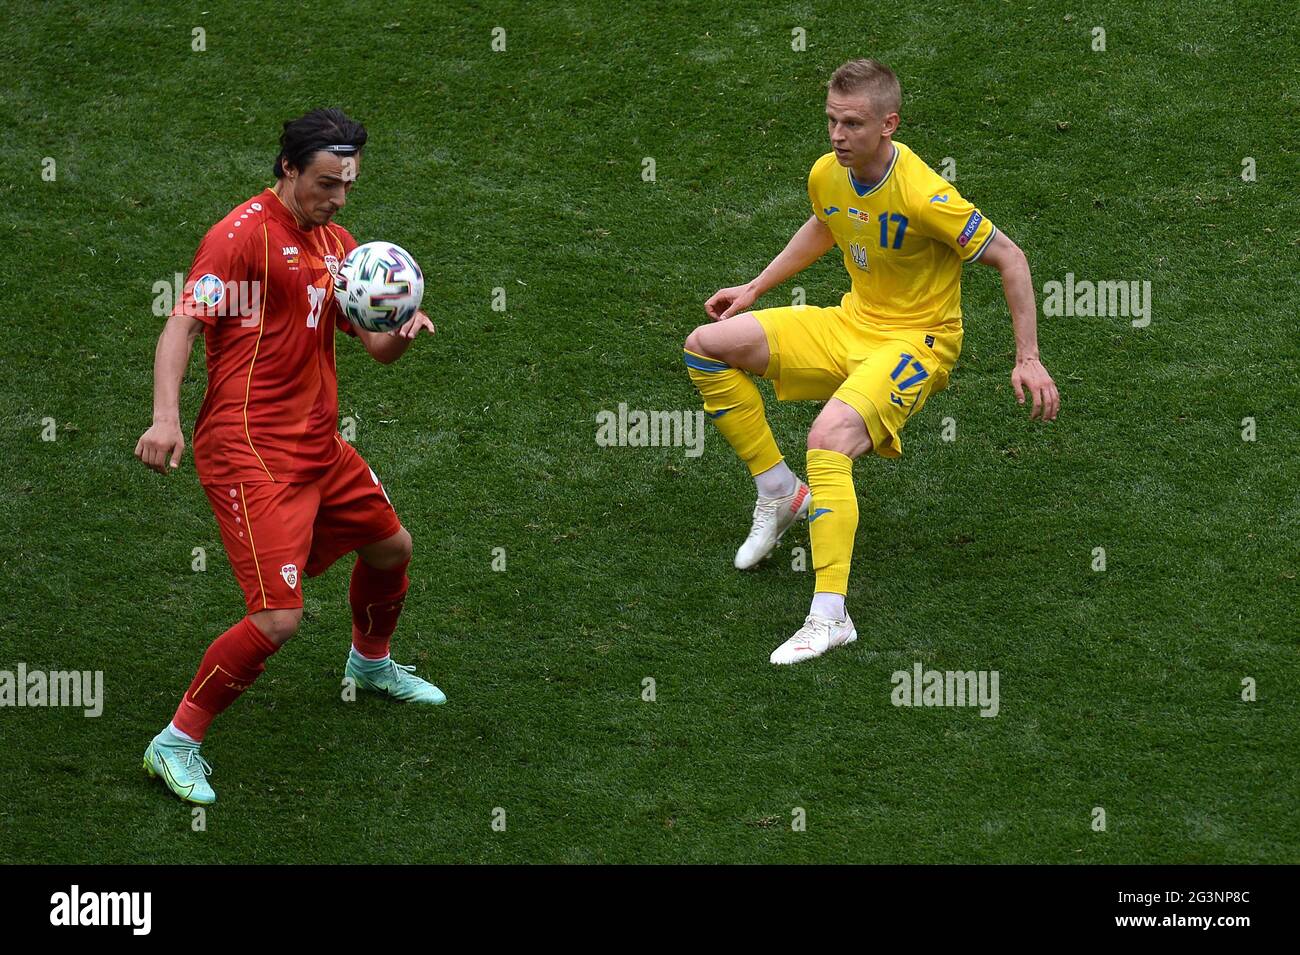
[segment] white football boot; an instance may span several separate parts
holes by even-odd
[[[844,621],[810,613],[799,630],[771,654],[770,662],[777,665],[798,663],[822,655],[832,648],[854,642],[858,638],[852,619],[846,614]]]
[[[797,519],[807,519],[812,495],[806,483],[799,481],[793,493],[780,497],[767,497],[759,496],[753,514],[753,522],[748,536],[735,555],[734,564],[737,569],[751,569],[771,553],[785,532]]]

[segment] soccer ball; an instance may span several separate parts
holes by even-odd
[[[347,255],[335,272],[334,285],[337,302],[345,317],[356,326],[372,332],[388,332],[400,327],[412,318],[420,306],[424,289],[423,275],[413,257],[401,247],[389,242],[370,242],[358,246]]]

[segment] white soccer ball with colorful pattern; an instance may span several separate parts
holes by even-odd
[[[412,256],[400,246],[386,242],[370,242],[358,246],[347,255],[336,271],[334,282],[337,303],[348,321],[358,327],[373,332],[388,332],[399,328],[413,317],[421,304],[424,288],[422,272]]]

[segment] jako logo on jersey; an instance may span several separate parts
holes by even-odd
[[[298,569],[294,563],[289,563],[282,566],[280,570],[280,574],[290,588],[296,588],[298,577]]]
[[[337,275],[339,264],[339,260],[334,255],[326,255],[324,258],[324,263],[331,276]]]
[[[833,206],[829,207],[826,207],[822,210],[825,216],[829,217],[840,211],[839,208],[840,207]]]
[[[287,246],[282,248],[282,254],[285,256],[295,256],[299,255],[299,250],[297,246]]]
[[[208,307],[215,307],[223,300],[225,293],[225,284],[216,274],[208,273],[195,281],[192,291],[194,303]]]
[[[941,202],[945,203],[949,201],[949,194],[944,194],[940,196],[935,196],[931,197],[930,202],[932,204],[937,202]]]
[[[958,245],[964,247],[970,240],[978,229],[982,221],[982,215],[978,210],[973,212],[968,220],[964,229],[958,237],[957,241]]]

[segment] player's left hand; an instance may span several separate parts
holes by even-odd
[[[430,334],[436,333],[436,327],[429,317],[422,310],[418,310],[413,318],[397,329],[389,333],[400,338],[413,339],[424,329]]]
[[[1025,404],[1025,389],[1028,389],[1032,399],[1030,418],[1046,421],[1055,420],[1059,411],[1060,402],[1059,393],[1053,379],[1039,359],[1035,358],[1018,359],[1011,375],[1011,382],[1019,404]]]

